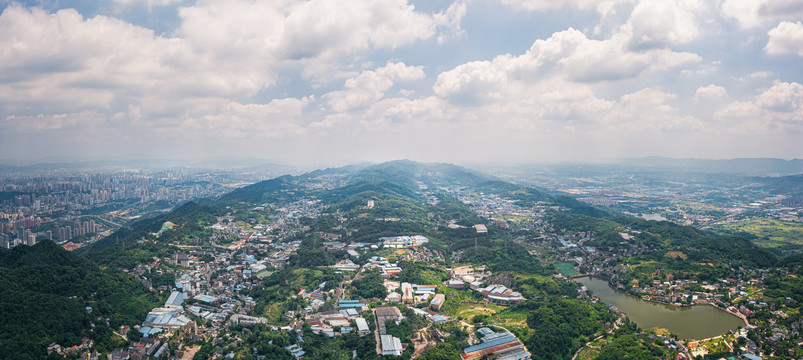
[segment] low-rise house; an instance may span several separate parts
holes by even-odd
[[[381,345],[381,351],[383,356],[389,355],[400,356],[403,351],[402,345],[399,338],[397,338],[391,335],[380,335]]]
[[[445,295],[443,294],[436,294],[433,299],[430,303],[430,307],[435,311],[439,311],[445,302]]]

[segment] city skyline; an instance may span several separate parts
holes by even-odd
[[[663,1],[649,0],[567,1],[414,1],[398,0],[334,2],[321,0],[260,2],[244,1],[118,0],[110,2],[0,1],[0,163],[63,160],[250,158],[282,160],[288,163],[347,163],[407,158],[421,161],[468,162],[518,162],[579,161],[648,156],[684,158],[803,157],[803,68],[803,4],[795,1]]]

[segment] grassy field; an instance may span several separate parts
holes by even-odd
[[[798,251],[803,250],[803,223],[798,222],[775,220],[777,219],[754,219],[722,225],[715,230],[719,234],[740,235],[748,237],[755,237],[752,241],[759,246],[774,249],[781,250]]]
[[[508,329],[516,331],[518,333],[526,333],[530,330],[526,322],[528,313],[523,311],[517,311],[507,308],[498,310],[496,314],[490,318],[490,322],[497,325],[503,326]]]
[[[486,308],[484,300],[477,298],[477,295],[471,293],[472,290],[460,290],[449,288],[439,284],[438,289],[438,293],[442,293],[446,296],[446,300],[440,312],[452,317],[461,317],[465,318],[476,314],[485,313],[485,310],[472,311],[476,309]],[[495,311],[502,308],[489,303],[487,307]]]
[[[573,269],[573,263],[565,262],[557,262],[559,263],[554,263],[553,266],[563,275],[568,277],[579,274],[580,273]]]

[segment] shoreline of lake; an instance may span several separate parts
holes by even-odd
[[[716,305],[707,303],[701,305],[710,305],[710,307],[686,306],[681,306],[643,299],[612,287],[604,280],[593,277],[581,277],[573,280],[585,286],[597,297],[606,304],[613,306],[642,328],[665,328],[682,338],[689,339],[698,339],[714,337],[742,326],[750,326],[746,319]]]

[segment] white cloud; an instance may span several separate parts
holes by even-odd
[[[755,118],[760,117],[762,113],[760,108],[751,101],[734,101],[714,113],[714,117],[722,119],[743,118]]]
[[[181,3],[182,0],[112,0],[116,3],[126,6],[141,4],[146,6],[150,8],[157,6],[166,6]]]
[[[357,108],[366,106],[381,99],[386,91],[392,87],[395,81],[409,81],[421,79],[425,77],[424,72],[421,67],[409,66],[403,63],[389,63],[385,66],[374,70],[363,71],[359,76],[348,79],[345,83],[345,89],[328,93],[324,96],[334,111],[339,112],[351,110]]]
[[[465,1],[459,0],[453,3],[443,12],[434,15],[434,21],[438,27],[444,29],[438,36],[438,43],[443,43],[451,38],[465,35],[465,31],[461,27],[462,20],[467,11],[467,5]]]
[[[178,9],[182,21],[179,34],[191,42],[197,51],[219,61],[229,59],[248,59],[251,66],[269,66],[278,63],[296,62],[303,66],[302,75],[331,81],[333,71],[340,62],[354,61],[361,53],[373,49],[394,49],[439,35],[441,40],[461,34],[460,23],[465,11],[465,4],[457,1],[444,12],[431,15],[415,11],[414,7],[405,0],[355,0],[346,2],[329,0],[291,1],[287,0],[266,2],[249,0],[218,1],[202,0],[198,4]]]
[[[631,45],[637,48],[645,48],[675,46],[688,43],[695,39],[700,34],[696,18],[696,13],[704,8],[700,2],[692,0],[673,1],[659,0],[642,0],[635,6],[625,27],[631,38]]]
[[[554,10],[569,7],[584,10],[589,10],[593,9],[604,15],[609,14],[619,3],[627,3],[637,1],[635,0],[570,0],[566,1],[544,0],[500,0],[501,3],[511,7],[528,11],[542,12],[550,10]]]
[[[725,0],[721,7],[724,15],[728,17],[736,19],[741,26],[741,27],[746,28],[759,26],[762,21],[761,17],[758,11],[761,5],[761,1],[757,0]]]
[[[674,94],[650,88],[645,88],[636,92],[622,96],[614,109],[604,116],[610,132],[637,132],[686,131],[694,131],[702,129],[704,125],[700,120],[693,116],[679,114],[677,107],[670,103],[678,97]]]
[[[784,82],[776,80],[770,88],[765,90],[751,101],[735,101],[725,106],[714,114],[715,118],[730,121],[725,129],[731,132],[754,135],[764,134],[770,129],[774,128],[781,132],[799,133],[803,132],[803,85],[795,82]]]
[[[795,82],[789,83],[776,80],[771,88],[760,95],[756,98],[756,103],[759,107],[777,112],[790,113],[798,112],[798,115],[803,115],[803,85],[799,84]],[[803,118],[798,119],[803,121]]]
[[[493,62],[485,61],[476,61],[460,65],[454,69],[440,74],[433,88],[434,92],[440,96],[467,103],[477,103],[489,100],[497,100],[502,98],[502,88],[507,81],[507,75],[504,68],[506,64],[510,60],[510,56],[496,57]]]
[[[9,4],[0,16],[0,154],[6,157],[26,156],[26,144],[43,142],[50,153],[168,152],[236,154],[240,151],[257,151],[282,157],[339,156],[350,161],[387,156],[416,157],[442,161],[471,159],[492,160],[511,153],[519,160],[540,153],[569,158],[631,154],[675,155],[683,147],[686,157],[705,147],[727,154],[730,148],[750,156],[744,140],[730,146],[728,134],[791,144],[803,127],[801,84],[792,81],[769,83],[774,78],[797,79],[798,69],[770,61],[753,47],[768,33],[766,54],[801,54],[799,0],[756,1],[648,0],[498,0],[488,3],[454,0],[445,10],[421,11],[405,0],[270,0],[181,0],[175,18],[170,7],[154,12],[154,18],[140,19],[142,8],[178,4],[179,0],[114,0],[118,6],[96,8],[140,22],[139,26],[110,16],[85,17],[72,8],[55,12]],[[711,12],[738,6],[748,9],[733,17],[743,25],[762,28],[729,36],[717,36],[722,19]],[[495,44],[475,26],[495,22],[499,29],[533,29],[501,34]],[[527,12],[504,24],[493,11],[508,13],[499,3]],[[524,42],[533,46],[511,54],[504,53]],[[800,149],[793,149],[770,155],[799,156]],[[734,73],[733,56],[738,56],[738,69],[748,76]],[[546,37],[532,35],[543,30],[553,34]],[[680,51],[678,47],[692,48],[700,54]],[[171,18],[169,23],[157,23],[164,16]],[[709,46],[712,39],[724,43]]]
[[[791,53],[803,57],[803,24],[800,22],[790,22],[784,21],[768,32],[769,40],[764,49],[769,54],[774,55],[787,54]]]
[[[183,120],[176,130],[198,134],[211,138],[219,137],[230,138],[280,138],[288,136],[302,134],[306,132],[302,117],[303,109],[314,100],[314,97],[274,99],[267,104],[245,104],[234,102],[225,105],[215,112],[198,115],[191,115]]]
[[[187,113],[204,114],[241,114],[230,105],[275,85],[279,71],[301,67],[301,73],[340,77],[345,73],[337,63],[343,57],[359,57],[360,53],[374,48],[391,49],[432,37],[439,32],[460,33],[460,22],[465,12],[465,3],[457,2],[442,13],[431,15],[418,12],[405,0],[353,1],[342,3],[328,0],[263,2],[257,1],[203,1],[179,9],[180,25],[173,36],[156,35],[153,30],[110,17],[100,15],[86,19],[74,9],[63,9],[51,14],[42,9],[10,5],[0,15],[0,112],[0,116],[77,113],[90,110],[108,114],[109,119],[137,127],[168,128],[176,126]],[[401,66],[381,69],[378,76],[401,81],[423,77],[422,68]],[[371,94],[362,101],[379,100],[373,96],[387,89],[381,88],[365,88]],[[222,115],[208,119],[232,119]]]
[[[742,82],[748,81],[759,80],[770,78],[774,76],[774,73],[769,71],[757,71],[752,73],[751,73],[746,76],[737,78],[737,80],[741,81]]]
[[[118,103],[125,105],[129,103],[147,104],[150,111],[162,111],[182,103],[177,99],[248,95],[273,83],[275,76],[265,68],[254,68],[234,59],[230,61],[215,61],[195,53],[185,39],[156,36],[152,30],[136,26],[113,18],[98,16],[86,20],[72,8],[49,14],[40,9],[27,9],[17,6],[9,6],[0,16],[0,30],[4,35],[0,40],[0,82],[0,101],[5,109],[16,111],[45,111],[58,113],[83,109],[109,108]]]
[[[726,17],[735,19],[742,28],[753,28],[762,26],[768,23],[773,23],[782,20],[788,20],[799,19],[803,14],[803,2],[796,0],[725,0],[721,6],[722,12]]]
[[[644,72],[668,69],[699,61],[700,57],[692,53],[675,52],[665,49],[652,49],[644,51],[632,51],[627,49],[627,37],[619,33],[606,40],[590,40],[582,33],[571,28],[554,34],[546,40],[537,40],[525,54],[519,56],[501,55],[490,61],[470,62],[440,74],[433,88],[436,94],[462,103],[479,103],[498,100],[510,96],[519,96],[517,85],[535,84],[546,79],[555,78],[573,82],[594,82],[619,80],[637,77]]]
[[[696,91],[693,99],[697,102],[709,100],[718,100],[723,98],[727,96],[727,91],[724,87],[712,84],[704,87],[699,87]]]

